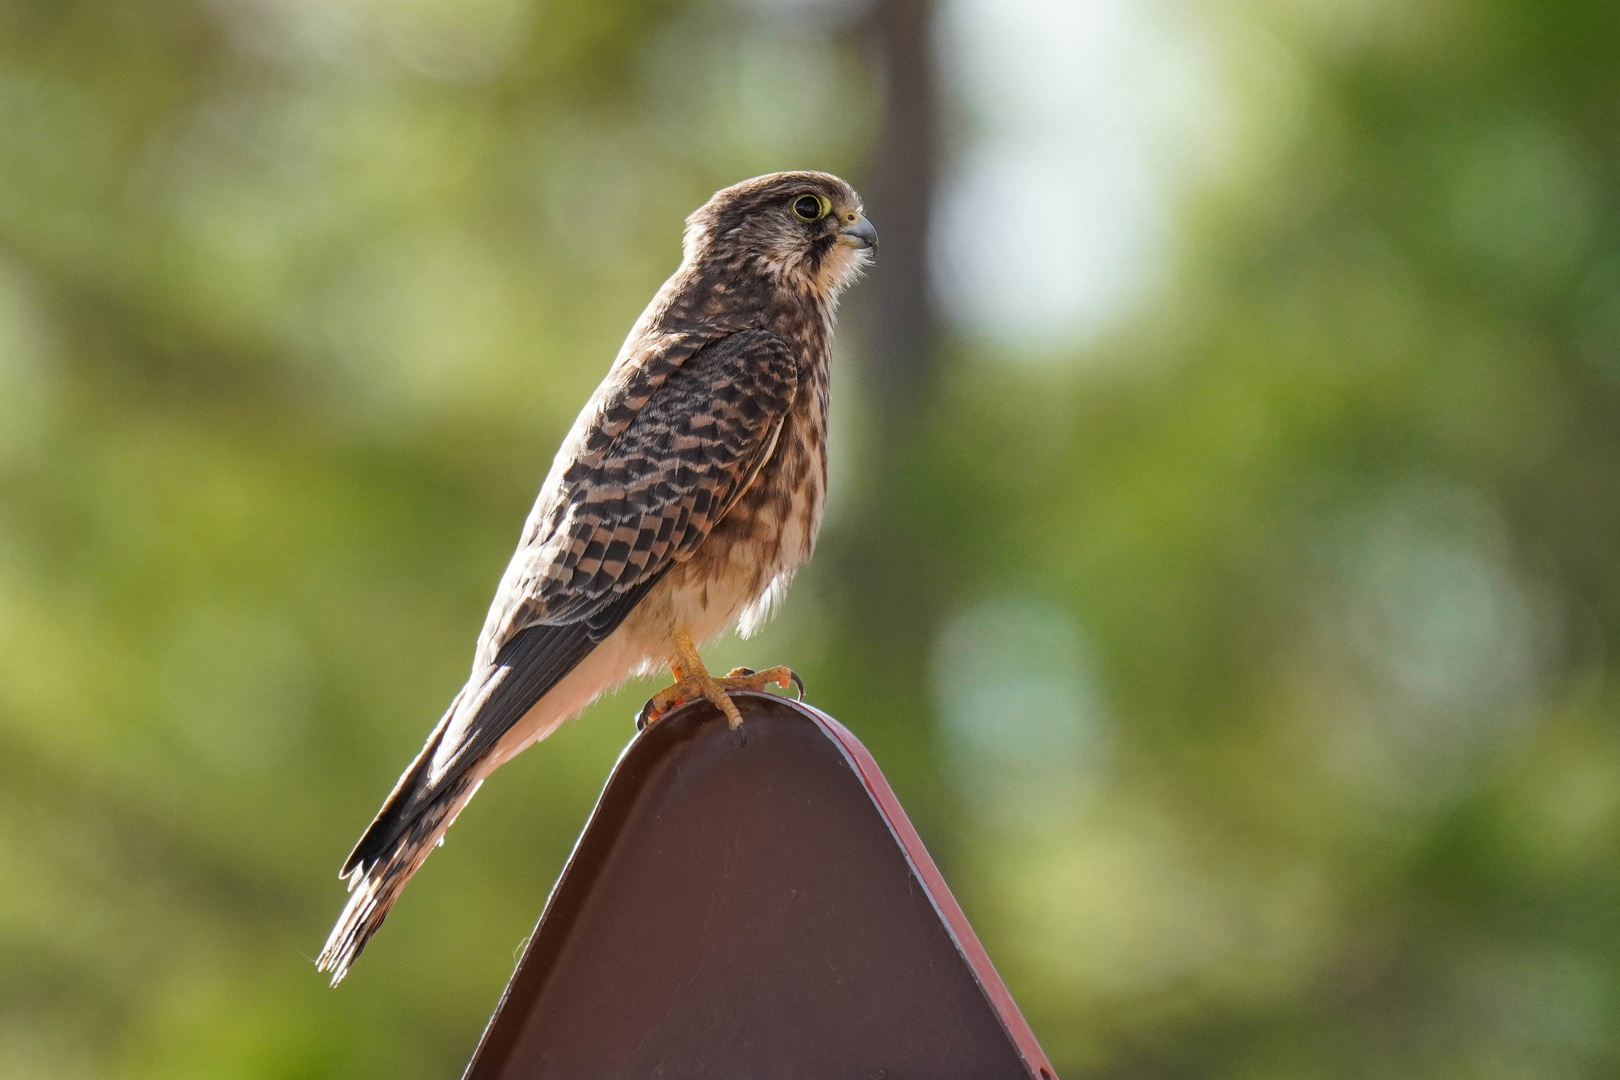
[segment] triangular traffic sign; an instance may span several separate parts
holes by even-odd
[[[463,1080],[1055,1080],[1054,1073],[875,763],[854,735],[817,710],[769,694],[738,694],[745,726],[735,733],[706,701],[684,706],[636,737],[622,755],[558,883]]]

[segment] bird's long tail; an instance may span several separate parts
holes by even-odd
[[[332,973],[331,986],[340,983],[371,937],[377,932],[399,894],[433,849],[441,843],[446,830],[482,782],[469,775],[452,785],[421,808],[381,853],[354,868],[349,877],[350,898],[317,960],[317,970]]]

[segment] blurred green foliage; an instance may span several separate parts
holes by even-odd
[[[716,662],[790,663],[881,761],[1064,1076],[1563,1078],[1620,1072],[1620,733],[1615,686],[1620,599],[1620,8],[1594,2],[1234,0],[1198,12],[1239,119],[1222,168],[1178,196],[1171,281],[1123,325],[1035,360],[946,326],[934,355],[938,392],[922,403],[876,400],[863,342],[884,311],[858,304],[840,334],[834,502],[822,552],[761,640],[717,646]],[[598,2],[314,0],[13,1],[0,9],[0,1075],[7,1077],[432,1077],[458,1073],[647,690],[634,684],[507,768],[470,806],[342,989],[329,991],[309,961],[343,901],[336,866],[462,677],[491,591],[560,435],[677,254],[680,219],[718,186],[771,168],[826,167],[861,181],[879,137],[880,81],[860,5]]]

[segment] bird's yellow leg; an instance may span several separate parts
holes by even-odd
[[[722,678],[714,678],[707,670],[689,634],[683,627],[673,637],[674,652],[669,665],[677,682],[652,696],[638,717],[638,726],[643,727],[656,721],[675,707],[700,697],[707,699],[725,715],[733,731],[741,727],[743,719],[728,692],[742,690],[761,691],[768,685],[778,685],[785,689],[791,684],[797,686],[802,698],[804,685],[797,674],[785,667],[776,667],[759,672],[744,668],[735,669]]]
[[[734,731],[742,725],[741,715],[721,685],[707,670],[688,632],[682,627],[673,637],[674,654],[670,661],[670,668],[677,682],[655,694],[642,711],[640,718],[642,726],[652,723],[677,706],[700,697],[705,698],[724,714]]]

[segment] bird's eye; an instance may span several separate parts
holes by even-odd
[[[796,198],[792,205],[793,212],[801,219],[809,222],[818,221],[830,211],[830,203],[826,198],[818,195],[810,194],[805,194]]]

